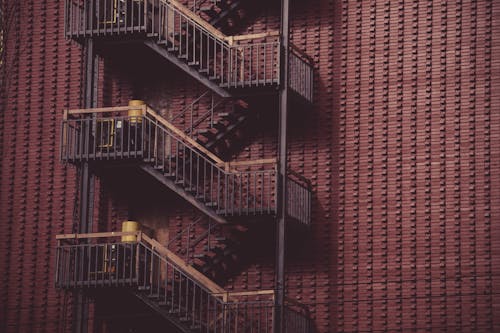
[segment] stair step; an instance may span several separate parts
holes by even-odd
[[[209,73],[209,69],[207,68],[201,68],[203,69],[199,69],[199,72],[203,74],[207,74]]]
[[[216,202],[207,202],[206,201],[205,206],[214,208],[218,207],[218,203]]]
[[[210,140],[216,136],[216,133],[213,132],[209,129],[200,129],[199,131],[198,129],[198,134],[202,135],[208,139]]]
[[[214,0],[214,4],[219,8],[222,9],[226,9],[229,5],[228,1],[223,1],[225,0],[217,1],[219,0],[215,1]]]
[[[169,35],[170,38],[177,38],[182,35],[180,32],[170,32]]]
[[[203,261],[199,258],[195,258],[195,261],[198,261],[198,263],[194,263],[192,266],[198,271],[204,274],[206,274],[211,271],[210,267],[207,266],[205,261]]]
[[[185,184],[185,180],[181,179],[182,180],[176,180],[173,182],[177,185],[183,185]]]
[[[213,249],[211,250],[206,252],[202,254],[195,254],[195,257],[199,259],[205,258],[212,258],[216,257],[217,253],[213,251]]]
[[[210,76],[209,79],[210,80],[215,82],[218,83],[221,81],[221,77],[219,76]]]
[[[213,127],[220,131],[224,131],[227,127],[226,126],[224,123],[224,122],[216,120],[216,121],[213,122]]]
[[[147,297],[151,299],[156,299],[160,298],[161,295],[159,294],[148,294]]]
[[[138,290],[142,291],[146,291],[150,290],[150,286],[138,286]]]
[[[171,46],[167,47],[167,50],[170,52],[177,52],[179,51],[179,47],[175,46]]]
[[[216,10],[215,10],[213,5],[205,5],[200,8],[200,11],[210,16],[210,17],[214,17],[218,14]]]
[[[185,191],[193,193],[195,193],[199,190],[198,189],[197,187],[187,187],[186,186]]]
[[[160,301],[156,303],[160,306],[170,306],[171,304],[171,302],[167,301]]]
[[[198,67],[200,66],[200,62],[198,61],[190,61],[189,63],[188,61],[188,66],[194,67]]]
[[[218,114],[220,115],[219,116],[224,119],[229,119],[234,120],[235,116],[236,115],[232,112],[222,112]]]

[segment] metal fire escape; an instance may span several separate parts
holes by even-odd
[[[177,115],[189,118],[188,126],[180,128],[161,116],[146,104],[65,110],[61,134],[61,160],[65,162],[97,168],[103,165],[127,164],[140,169],[186,200],[218,225],[240,225],[247,216],[276,218],[279,214],[278,195],[280,182],[276,159],[249,161],[225,161],[217,155],[223,150],[219,144],[244,122],[250,112],[244,97],[250,90],[275,95],[281,83],[281,63],[283,49],[280,43],[279,33],[271,32],[240,36],[227,36],[220,31],[231,31],[227,18],[236,15],[245,1],[197,1],[191,9],[174,0],[67,0],[65,4],[66,23],[65,32],[67,37],[81,42],[90,40],[101,43],[123,42],[142,43],[209,88],[185,110],[180,110]],[[73,290],[86,290],[90,288],[126,288],[183,332],[271,332],[275,324],[275,291],[261,291],[228,293],[212,280],[217,278],[208,269],[184,259],[153,239],[139,232],[58,235],[56,283],[58,287]],[[307,228],[311,220],[311,189],[308,180],[290,170],[286,175],[286,215],[290,222]],[[297,103],[312,104],[313,67],[309,58],[292,45],[288,49],[288,87]],[[284,315],[286,332],[308,332],[307,312],[302,305],[286,300]],[[204,114],[193,117],[193,109],[200,100],[207,97],[212,98],[212,107]],[[230,253],[230,245],[226,243],[206,250],[212,253]],[[220,105],[231,105],[229,113],[218,110]],[[120,241],[132,236],[133,241]],[[214,101],[214,93],[218,95],[218,101]]]

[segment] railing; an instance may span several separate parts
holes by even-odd
[[[275,85],[279,83],[279,56],[280,44],[276,33],[267,33],[242,36],[226,36],[205,21],[199,16],[175,0],[66,0],[66,37],[77,38],[88,36],[104,36],[137,33],[145,33],[148,38],[165,47],[168,51],[189,64],[196,67],[199,71],[222,87],[233,88],[268,85]],[[250,39],[254,40],[252,44],[241,45],[237,43]],[[272,41],[267,41],[267,37],[274,37]]]
[[[193,0],[192,2],[191,11],[192,11],[197,14],[198,14],[201,9],[202,5],[206,4],[207,3],[211,3],[214,5],[223,0]]]
[[[150,110],[144,120],[152,126],[147,126],[144,141],[148,142],[145,157],[154,168],[171,178],[175,183],[180,184],[196,198],[212,208],[220,215],[228,216],[250,214],[274,214],[276,210],[275,188],[276,184],[276,169],[235,172],[231,170],[231,164],[226,163],[211,154],[201,151],[199,145],[187,144],[186,138],[182,138],[169,123],[159,118]]]
[[[66,22],[65,29],[67,37],[74,38],[89,36],[105,36],[138,33],[146,34],[147,38],[161,45],[178,58],[197,68],[199,72],[225,88],[239,88],[280,84],[280,48],[279,33],[269,32],[239,36],[226,36],[205,21],[195,13],[175,0],[65,0]],[[292,90],[309,102],[313,103],[313,60],[292,44],[290,48],[289,69],[289,85]],[[253,43],[243,43],[251,39]]]
[[[236,41],[242,41],[248,38],[226,36],[210,25],[188,9],[174,1],[154,0],[149,0],[148,18],[152,23],[148,33],[156,37],[156,42],[163,45],[178,58],[183,59],[189,64],[198,68],[198,71],[209,77],[223,87],[230,88],[246,87],[256,85],[267,85],[279,83],[279,40],[266,41],[266,37],[272,36],[272,34],[252,35],[253,44],[237,45]]]
[[[105,243],[83,243],[75,242],[71,244],[58,240],[57,252],[56,279],[56,286],[62,288],[86,288],[102,286],[136,286],[139,282],[139,258],[138,254],[139,248],[137,244],[123,243],[118,240],[109,241]]]
[[[183,128],[185,133],[192,137],[195,137],[195,129],[203,123],[208,122],[209,128],[213,128],[217,112],[222,112],[226,107],[226,101],[218,96],[210,90],[207,90],[196,98],[180,112],[169,121],[174,123],[182,118],[184,124],[185,124]]]
[[[146,32],[147,26],[147,13],[144,0],[65,0],[65,35],[69,38],[78,38],[88,36],[101,36],[117,34]]]
[[[286,305],[284,311],[285,332],[296,333],[300,332],[305,333],[314,331],[312,322],[310,318],[310,314],[308,308],[304,305],[296,301],[289,298],[285,298]]]
[[[215,246],[217,242],[215,239],[216,231],[220,229],[221,225],[213,222],[204,216],[198,218],[190,224],[186,228],[170,239],[167,245],[167,249],[172,249],[173,245],[181,243],[182,245],[181,249],[176,252],[183,257],[185,262],[192,265],[197,246],[198,247],[202,242],[206,241],[206,247],[204,251],[211,251]],[[201,233],[197,233],[197,227],[204,221],[207,225]],[[183,237],[187,241],[183,244]]]
[[[267,164],[268,169],[262,169],[267,161],[261,159],[258,166],[249,171],[234,171],[234,167],[243,165],[240,163],[234,164],[223,161],[148,108],[143,116],[120,116],[128,107],[107,108],[69,111],[62,125],[61,152],[61,160],[70,162],[130,159],[145,162],[180,186],[221,215],[228,216],[239,215],[276,214],[276,170],[274,164]],[[252,168],[251,162],[244,162]]]
[[[273,331],[274,291],[270,290],[235,292],[227,292],[184,262],[174,254],[141,232],[121,233],[116,231],[107,233],[58,235],[56,254],[56,286],[60,288],[73,289],[127,287],[145,302],[154,303],[157,310],[181,319],[187,327],[195,327],[201,332],[222,333],[241,332],[256,333]],[[308,333],[309,326],[302,325],[307,321],[305,312],[296,310],[297,304],[288,302],[285,311],[286,318],[290,319],[286,332],[293,333]],[[129,242],[123,242],[118,239],[123,236],[136,238]]]
[[[118,107],[67,111],[61,130],[61,159],[68,162],[122,160],[133,160],[146,163],[183,188],[197,199],[213,209],[221,216],[231,216],[276,214],[276,197],[277,175],[275,159],[237,162],[225,162],[147,107],[143,106],[143,115],[128,116],[122,114],[130,107]],[[291,217],[306,225],[310,224],[311,214],[311,190],[306,180],[290,173],[288,189],[288,212]],[[236,171],[244,166],[245,171]]]
[[[310,103],[313,103],[314,72],[313,60],[306,54],[292,44],[290,48],[289,57],[289,85],[290,89],[302,97]]]
[[[310,226],[312,215],[312,187],[310,181],[299,174],[291,170],[288,171],[287,190],[287,210],[288,216],[295,219],[305,226]]]

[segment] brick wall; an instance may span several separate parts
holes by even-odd
[[[318,0],[293,3],[292,40],[315,60],[315,108],[291,116],[290,166],[312,180],[314,188],[313,224],[310,235],[294,246],[294,255],[289,258],[287,282],[290,296],[310,306],[318,332],[350,331],[453,331],[458,330],[487,332],[500,330],[500,272],[496,264],[500,258],[500,197],[500,71],[500,5],[491,1],[348,1]],[[71,320],[71,299],[53,287],[55,234],[72,231],[76,170],[59,162],[59,123],[64,108],[81,106],[82,59],[80,46],[63,38],[63,0],[22,1],[7,39],[7,66],[9,82],[5,109],[0,118],[1,169],[0,174],[0,273],[0,332],[67,331]],[[100,105],[123,104],[141,89],[110,60],[101,61]],[[272,254],[266,258],[258,258],[227,286],[251,289],[272,287],[274,279]],[[96,200],[96,216],[105,217],[114,229],[128,212],[104,180]],[[255,158],[274,156],[276,143],[272,130],[258,134],[239,156]],[[273,5],[246,29],[247,33],[277,28],[277,5]],[[177,231],[192,221],[188,207],[184,213],[168,218]],[[193,82],[184,79],[179,85],[189,87]],[[182,92],[184,100],[193,94]],[[173,105],[186,103],[173,100]]]

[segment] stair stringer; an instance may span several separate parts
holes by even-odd
[[[135,290],[130,292],[139,299],[145,304],[162,317],[172,324],[183,333],[193,333],[194,331],[190,329],[173,316],[168,315],[158,304],[139,291]]]
[[[193,195],[186,191],[182,188],[176,185],[173,181],[169,179],[149,165],[145,164],[140,164],[139,167],[144,171],[155,178],[158,181],[176,193],[195,207],[204,213],[212,219],[218,223],[223,224],[229,224],[230,222],[223,217],[219,215],[213,210],[206,206],[201,202],[196,199]]]
[[[216,83],[210,80],[205,76],[178,58],[171,54],[164,48],[159,45],[159,44],[152,40],[145,40],[144,44],[160,55],[165,58],[176,66],[184,71],[216,93],[222,97],[228,98],[233,96],[226,90],[221,87]]]

